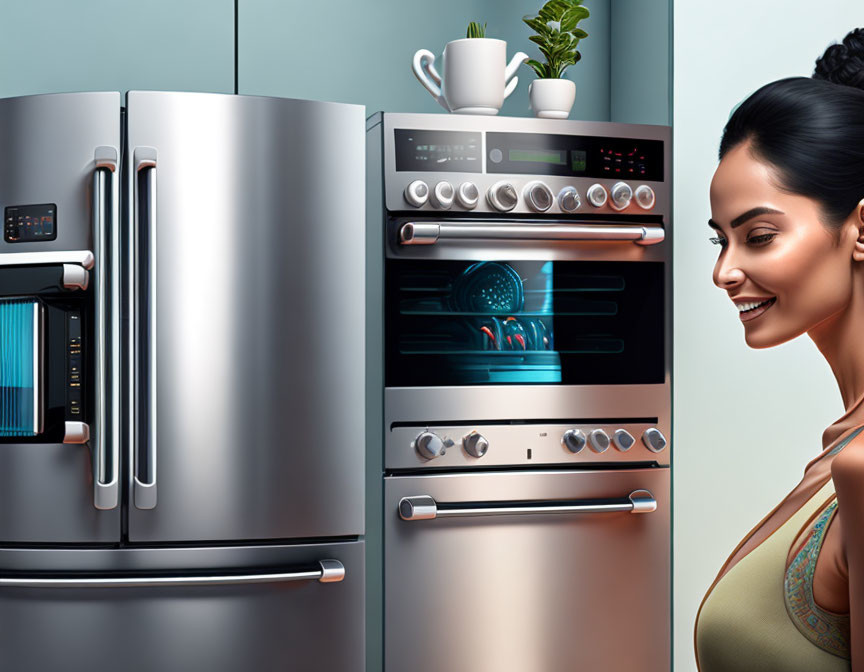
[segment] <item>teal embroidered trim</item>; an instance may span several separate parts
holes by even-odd
[[[844,439],[827,454],[827,456],[835,455],[837,453],[843,448],[864,429],[864,425],[855,430],[854,432]]]
[[[807,540],[786,571],[784,582],[784,595],[787,612],[799,631],[817,646],[830,653],[851,660],[851,648],[850,618],[848,614],[837,614],[823,610],[815,602],[813,596],[813,579],[817,559],[829,523],[837,508],[836,498],[818,517]]]

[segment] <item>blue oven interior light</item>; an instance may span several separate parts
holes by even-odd
[[[36,410],[34,368],[35,357],[39,354],[35,351],[38,325],[37,319],[38,303],[34,300],[19,300],[0,300],[0,437],[23,437],[36,435]]]

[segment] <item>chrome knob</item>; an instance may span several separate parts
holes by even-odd
[[[535,181],[527,184],[523,192],[523,196],[530,208],[537,212],[545,212],[552,206],[554,199],[552,192],[547,185],[540,181]]]
[[[446,453],[446,449],[445,442],[438,436],[434,433],[430,432],[423,432],[418,435],[412,445],[419,454],[426,459],[433,459],[442,456]]]
[[[605,205],[607,200],[607,193],[605,188],[602,185],[594,183],[587,191],[586,196],[590,204],[595,208],[599,208]]]
[[[573,453],[579,453],[584,448],[586,441],[584,434],[581,430],[576,429],[572,429],[565,432],[562,438],[562,444]]]
[[[471,182],[463,182],[460,186],[457,192],[457,199],[461,206],[467,209],[473,209],[478,205],[479,199],[479,191],[475,184]]]
[[[452,185],[446,181],[441,181],[436,184],[431,195],[431,202],[434,207],[441,209],[449,209],[453,204],[455,196],[455,191]]]
[[[625,452],[631,448],[635,442],[634,437],[627,431],[623,429],[617,429],[613,434],[612,440],[615,445],[620,451]]]
[[[560,191],[558,197],[558,203],[561,210],[570,213],[577,211],[581,206],[581,200],[578,192],[573,186],[568,186]]]
[[[490,204],[496,209],[502,212],[506,212],[514,209],[518,203],[518,195],[515,188],[511,183],[504,181],[500,181],[491,186],[487,194],[487,198]]]
[[[654,452],[660,452],[666,447],[667,441],[663,434],[656,428],[647,428],[642,435],[642,440],[648,449]]]
[[[589,433],[588,442],[591,449],[598,453],[601,453],[609,449],[610,441],[609,437],[605,431],[601,429],[594,429]]]
[[[429,189],[427,184],[421,180],[414,180],[406,188],[404,192],[404,198],[409,204],[415,207],[422,207],[427,201],[429,197]]]
[[[653,208],[655,204],[655,193],[651,187],[643,184],[637,187],[634,195],[637,205],[643,209],[649,210]]]
[[[632,188],[626,182],[618,182],[613,185],[610,194],[610,206],[616,210],[622,210],[629,206],[633,196]]]
[[[472,431],[463,438],[463,446],[466,452],[473,457],[478,458],[483,457],[486,453],[490,444],[487,439],[475,431]]]

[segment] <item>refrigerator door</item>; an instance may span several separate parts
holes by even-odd
[[[84,407],[87,431],[78,420],[73,433],[59,399],[67,397],[66,359],[67,327],[59,310],[44,310],[44,320],[37,331],[45,348],[34,347],[34,362],[41,356],[43,368],[34,378],[46,415],[59,417],[67,432],[41,434],[38,429],[28,438],[0,437],[0,543],[116,543],[120,541],[118,400],[108,381],[118,372],[111,368],[107,352],[118,345],[119,311],[109,308],[109,244],[113,245],[118,204],[116,166],[120,148],[120,94],[116,92],[92,92],[0,99],[0,210],[5,218],[0,241],[1,296],[25,298],[50,291],[50,283],[38,279],[31,295],[27,275],[54,275],[65,278],[53,297],[62,304],[64,292],[83,306],[79,315],[85,317],[84,373]],[[15,363],[4,357],[0,364],[0,384],[8,394],[8,375]],[[66,274],[79,277],[67,285]],[[46,355],[49,350],[61,353],[59,358]],[[89,364],[88,348],[95,354]]]
[[[485,473],[385,478],[385,670],[422,672],[494,670],[498,672],[547,672],[551,670],[643,670],[652,672],[670,669],[670,509],[668,468],[647,469]]]
[[[127,162],[132,224],[130,267],[133,351],[129,541],[165,542],[279,538],[318,538],[363,533],[364,399],[364,109],[358,106],[284,99],[191,93],[129,92],[127,99]]]
[[[145,672],[215,672],[309,670],[320,672],[360,672],[364,669],[363,542],[316,545],[93,551],[2,551],[0,555],[0,669],[8,672],[66,670]],[[328,569],[327,582],[317,579],[322,562]],[[202,583],[219,579],[233,583]]]

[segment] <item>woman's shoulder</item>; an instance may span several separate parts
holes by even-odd
[[[864,488],[861,487],[864,482],[864,446],[864,432],[860,432],[834,456],[831,465],[831,477],[838,492],[838,498],[842,497],[841,490],[848,495],[853,496],[857,493],[864,503]]]

